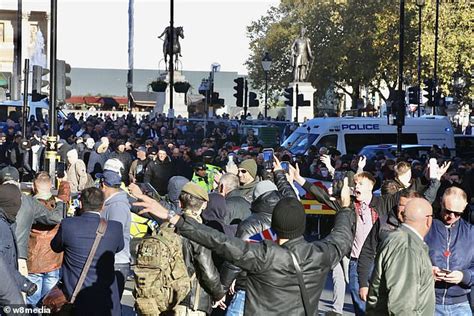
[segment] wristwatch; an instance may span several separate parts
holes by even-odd
[[[170,221],[176,214],[176,212],[172,210],[169,210],[168,212],[167,221]]]

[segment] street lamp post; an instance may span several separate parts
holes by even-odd
[[[401,152],[401,146],[402,130],[404,118],[405,112],[405,101],[403,91],[403,75],[404,53],[404,31],[405,9],[405,0],[400,0],[399,31],[399,54],[398,93],[398,102],[397,125],[397,156],[400,156]]]
[[[418,117],[422,116],[421,115],[421,100],[422,96],[421,89],[421,56],[422,28],[422,23],[421,25],[422,18],[422,9],[425,4],[425,0],[416,0],[416,4],[418,8],[418,61],[417,65],[418,75],[418,98],[417,105]]]
[[[267,103],[268,85],[268,72],[270,71],[272,62],[272,59],[269,53],[267,52],[265,52],[264,56],[261,62],[262,63],[262,67],[265,73],[265,99],[264,116],[265,120],[267,119],[268,101]]]
[[[436,0],[436,4],[435,25],[435,33],[434,54],[434,84],[433,93],[434,101],[433,110],[433,114],[436,114],[436,106],[437,108],[439,102],[438,97],[438,88],[437,90],[438,82],[437,68],[438,66],[438,42],[439,20],[439,0]]]

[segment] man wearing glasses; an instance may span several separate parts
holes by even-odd
[[[471,309],[469,303],[468,298],[474,278],[474,231],[471,225],[462,219],[461,216],[467,205],[467,195],[463,190],[457,187],[449,187],[442,196],[442,207],[440,216],[441,220],[434,219],[432,226],[425,240],[430,249],[429,253],[431,258],[433,275],[435,279],[436,305],[436,315],[472,315]]]

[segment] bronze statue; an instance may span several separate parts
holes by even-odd
[[[184,36],[183,27],[175,27],[174,29],[173,36],[173,40],[172,44],[173,54],[175,54],[175,59],[176,63],[178,61],[178,57],[182,57],[181,52],[181,48],[179,40],[179,36],[180,37],[184,39]],[[167,62],[167,55],[171,55],[170,46],[170,28],[169,26],[165,28],[165,29],[160,36],[157,37],[161,39],[164,35],[165,37],[163,45],[163,52],[165,63]]]
[[[303,82],[308,78],[313,60],[313,57],[311,49],[310,42],[309,38],[305,37],[306,28],[302,27],[301,30],[301,36],[295,40],[292,46],[291,64],[293,68],[294,82]]]

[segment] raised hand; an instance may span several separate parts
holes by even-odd
[[[165,220],[168,219],[168,210],[163,207],[159,202],[145,195],[143,195],[138,198],[142,201],[133,203],[133,205],[144,208],[138,213],[140,215],[146,213],[150,213],[161,219]]]
[[[359,159],[358,164],[358,169],[357,171],[358,173],[363,171],[365,166],[366,166],[367,158],[365,156],[361,156]]]
[[[128,187],[128,189],[132,196],[139,199],[144,195],[139,186],[134,183],[131,183]]]

